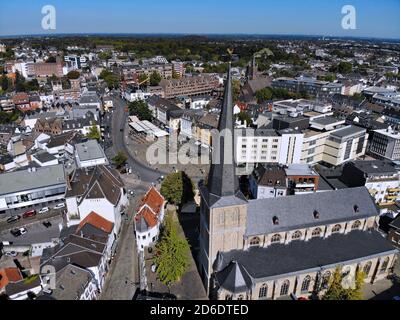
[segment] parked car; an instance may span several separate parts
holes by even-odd
[[[46,228],[50,228],[52,226],[51,222],[47,221],[48,222],[43,222],[43,224]]]
[[[27,229],[25,228],[16,228],[18,229],[14,229],[9,232],[15,237],[18,237],[23,235],[27,233]]]
[[[21,218],[21,216],[20,215],[16,215],[16,216],[11,217],[7,219],[7,223],[12,224],[10,223],[14,223],[20,220]]]
[[[26,211],[23,215],[24,220],[26,218],[34,217],[36,214],[36,210],[28,210],[30,211]]]
[[[48,212],[51,210],[47,207],[42,207],[44,208],[40,209],[38,213],[41,214],[43,214]]]
[[[60,209],[65,208],[65,203],[61,203],[57,204],[54,208],[56,210]]]
[[[11,252],[7,252],[6,251],[5,256],[11,257],[15,257],[19,254],[18,253],[14,251],[9,251]]]

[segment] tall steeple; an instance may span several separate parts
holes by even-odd
[[[223,197],[236,196],[243,199],[244,197],[240,191],[239,186],[238,179],[235,174],[234,143],[233,114],[233,94],[232,87],[231,66],[229,65],[228,75],[226,80],[224,96],[218,127],[219,136],[213,135],[213,162],[211,165],[208,181],[208,189],[210,196],[216,200]]]

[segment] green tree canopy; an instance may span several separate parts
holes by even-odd
[[[268,88],[265,88],[258,90],[255,94],[258,103],[263,103],[267,101],[272,99],[273,93],[271,89],[267,87]]]
[[[89,132],[86,137],[90,139],[99,140],[100,140],[101,136],[100,131],[99,131],[97,126],[95,125],[94,125],[90,128]]]
[[[100,78],[104,80],[109,88],[115,88],[119,87],[120,80],[120,76],[108,70],[105,69],[101,72],[100,77]]]
[[[152,86],[156,86],[161,82],[162,78],[160,74],[156,71],[153,71],[151,75],[150,76],[150,85]]]
[[[80,76],[80,72],[75,70],[73,70],[69,72],[68,71],[67,78],[71,80],[78,79]]]
[[[247,112],[241,111],[240,113],[236,115],[237,119],[241,122],[241,124],[247,123],[247,126],[251,126],[253,123],[253,122],[250,116]]]
[[[173,214],[169,212],[166,216],[162,233],[161,239],[156,248],[156,254],[154,258],[154,262],[156,265],[156,269],[159,280],[163,283],[168,286],[173,283],[178,282],[188,269],[190,261],[189,259],[190,247],[187,239],[180,235],[178,231],[177,223],[174,219]]]
[[[364,273],[361,271],[357,271],[355,278],[355,288],[351,288],[345,289],[342,285],[343,277],[341,267],[337,267],[330,280],[329,287],[322,299],[325,300],[363,300],[363,296],[362,291],[363,286],[365,277]]]
[[[193,183],[190,179],[185,172],[180,171],[180,172],[171,173],[166,177],[161,186],[161,193],[165,198],[169,202],[179,206],[193,199],[194,195],[194,187]]]
[[[126,154],[122,152],[118,152],[118,153],[112,160],[119,170],[124,165],[125,165],[126,162],[128,158],[127,158]]]
[[[136,116],[141,120],[146,120],[151,121],[152,119],[152,113],[148,106],[146,102],[141,100],[140,100],[129,103],[128,108],[131,115],[135,115]]]

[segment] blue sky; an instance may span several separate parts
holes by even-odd
[[[400,0],[243,0],[203,0],[199,1],[161,0],[98,0],[94,1],[72,0],[2,0],[0,14],[0,35],[68,33],[205,33],[280,34],[328,35],[339,36],[363,36],[400,39]],[[357,30],[344,30],[341,26],[342,15],[341,8],[346,4],[354,5],[357,13]],[[49,4],[56,7],[56,30],[42,30],[41,25],[41,7]]]

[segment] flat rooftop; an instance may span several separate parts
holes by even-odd
[[[285,170],[287,176],[318,176],[318,175],[314,169],[308,165],[306,164],[291,164]]]
[[[17,171],[8,173],[0,174],[0,195],[4,195],[29,190],[43,188],[47,187],[66,183],[64,169],[63,165],[59,164],[54,166],[42,167],[34,169]]]
[[[75,146],[77,154],[81,162],[82,161],[86,161],[94,159],[106,158],[106,156],[103,150],[99,144],[96,140],[87,140],[89,141],[83,143],[77,144]]]
[[[354,126],[347,126],[331,133],[332,136],[343,138],[346,137],[361,133],[366,132],[366,129],[360,127]]]

